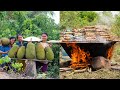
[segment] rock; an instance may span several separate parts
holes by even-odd
[[[111,66],[110,60],[107,59],[101,56],[97,56],[99,57],[94,57],[91,62],[92,69],[95,70],[103,68],[105,68],[109,69]]]

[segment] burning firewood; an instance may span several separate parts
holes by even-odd
[[[73,44],[68,43],[67,46],[68,47],[72,47],[72,49],[71,53],[72,51],[71,56],[72,61],[71,62],[71,66],[70,67],[75,69],[79,69],[82,68],[82,69],[87,67],[88,65],[88,61],[89,61],[91,57],[90,58],[90,53],[88,52],[86,52],[77,45],[75,44],[77,43],[71,43]]]

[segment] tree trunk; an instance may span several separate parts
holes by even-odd
[[[29,60],[26,62],[26,66],[24,74],[25,72],[25,75],[29,76],[33,76],[33,77],[37,75],[36,65],[35,61]]]

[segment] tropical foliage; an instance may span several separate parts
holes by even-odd
[[[22,34],[24,38],[31,36],[41,37],[39,36],[44,32],[46,32],[48,35],[48,39],[51,40],[58,40],[59,38],[59,34],[60,30],[59,29],[59,25],[55,23],[53,18],[52,17],[54,16],[54,12],[52,11],[0,11],[0,38],[4,37],[8,37],[8,38],[12,36],[15,36],[15,38],[17,34]],[[52,63],[50,63],[48,68],[49,76],[58,77],[59,67],[59,45],[53,45],[53,51],[55,55],[55,58]],[[18,66],[16,63],[11,65],[15,68],[16,68],[16,64]]]
[[[60,15],[61,19],[60,17],[60,24],[62,29],[63,27],[66,28],[77,28],[82,27],[88,25],[95,25],[97,22],[98,18],[98,14],[96,12],[90,11],[61,11]]]
[[[37,37],[41,35],[42,32],[47,32],[49,36],[49,39],[58,39],[59,37],[59,26],[58,28],[59,24],[58,26],[54,21],[55,20],[50,17],[51,16],[55,14],[51,11],[0,11],[0,37],[5,37],[16,36],[16,34],[23,34],[24,37],[33,36],[37,36]]]

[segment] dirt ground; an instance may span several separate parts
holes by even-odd
[[[9,74],[5,72],[0,72],[0,79],[34,79],[34,77],[28,77],[30,76],[23,77],[23,76],[19,74],[16,74],[12,73],[14,74]]]
[[[85,71],[87,72],[75,73],[73,71],[71,72],[72,71],[64,72],[60,72],[60,79],[120,79],[120,70],[112,70],[108,69],[110,70],[106,69],[100,69],[100,70],[89,72]],[[113,63],[118,63],[116,64],[120,65],[120,43],[116,43],[114,47],[113,55],[111,59],[112,64]],[[64,58],[63,57],[61,61],[64,61],[64,59],[67,59],[67,57]],[[69,59],[69,56],[68,58]]]
[[[74,74],[73,72],[60,72],[60,79],[120,79],[120,71],[115,70],[111,70],[101,69],[101,70],[89,72],[77,73]]]
[[[9,71],[1,71],[0,69],[0,79],[58,79],[56,78],[52,78],[47,76],[47,73],[40,73],[42,74],[38,73],[37,74],[37,75],[33,77],[31,76],[26,76],[22,74],[18,73],[16,73]]]

